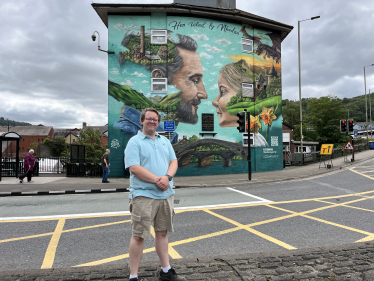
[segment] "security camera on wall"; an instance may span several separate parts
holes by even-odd
[[[97,40],[96,39],[96,37],[94,33],[92,36],[91,36],[93,41]]]

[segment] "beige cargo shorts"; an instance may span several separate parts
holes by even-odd
[[[144,239],[149,239],[151,226],[153,224],[155,231],[163,231],[174,232],[173,226],[174,208],[174,194],[167,199],[154,199],[146,197],[139,196],[129,200],[131,217],[132,235],[136,237],[140,237]]]

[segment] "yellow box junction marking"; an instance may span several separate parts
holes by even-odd
[[[46,252],[43,263],[41,267],[41,269],[43,269],[52,268],[57,248],[61,235],[65,223],[65,219],[60,219],[57,224],[56,228],[51,238],[51,240]]]
[[[281,241],[265,234],[251,228],[246,225],[241,224],[235,221],[215,213],[209,210],[206,210],[204,211],[210,214],[235,225],[250,232],[267,240],[285,248],[290,250],[293,249],[298,249]]]
[[[331,155],[333,151],[333,146],[335,145],[331,144],[322,144],[321,146],[320,155]]]
[[[370,241],[374,239],[374,234],[342,225],[319,219],[306,215],[309,213],[338,206],[353,207],[344,205],[364,200],[374,197],[363,196],[374,192],[372,191],[328,197],[309,199],[294,200],[278,202],[252,204],[248,204],[233,206],[217,207],[209,208],[176,210],[176,213],[200,211],[204,211],[234,224],[236,227],[208,234],[169,243],[170,248],[171,247],[210,238],[234,232],[238,230],[245,229],[254,234],[288,249],[295,249],[294,247],[251,228],[253,226],[265,224],[293,217],[300,216],[336,226],[367,235],[368,236],[355,242]],[[262,206],[266,206],[287,212],[291,214],[271,219],[244,225],[212,212],[212,210],[244,207],[253,206]],[[53,265],[54,257],[61,233],[81,230],[105,226],[122,223],[130,222],[131,220],[122,221],[90,226],[67,230],[62,230],[63,226],[62,221],[69,219],[87,218],[104,216],[94,215],[92,216],[70,217],[55,219],[57,218],[43,219],[30,219],[29,221],[59,220],[55,232],[3,240],[0,240],[0,243],[52,235],[51,241],[46,253],[45,257],[42,268],[51,268]],[[343,203],[337,204],[328,202],[331,205],[299,213],[274,206],[273,205],[288,203],[315,201],[326,199],[342,198],[352,196],[362,196],[366,197]],[[74,266],[74,267],[97,265],[128,258],[128,254],[117,256]],[[143,254],[155,251],[154,247],[143,250]],[[128,214],[111,214],[104,217],[120,216],[128,216]],[[372,179],[372,177],[365,175],[353,170],[352,171]],[[17,220],[11,220],[2,222],[20,222]],[[175,257],[176,259],[178,254],[176,251]],[[366,209],[358,208],[364,210]]]
[[[174,249],[169,243],[168,245],[168,253],[171,258],[176,259],[180,259],[183,257],[181,256],[180,256],[178,252],[175,250]],[[155,238],[155,231],[153,226],[151,226],[151,230],[150,231],[151,235]]]

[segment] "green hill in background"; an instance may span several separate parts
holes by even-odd
[[[25,122],[21,122],[7,119],[3,117],[0,117],[0,126],[8,126],[9,123],[9,126],[33,126],[32,124]]]

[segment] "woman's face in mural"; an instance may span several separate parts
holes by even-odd
[[[173,74],[171,84],[181,91],[180,99],[181,97],[180,105],[177,111],[179,120],[185,123],[196,124],[198,119],[197,110],[198,106],[201,102],[201,99],[207,99],[207,94],[202,80],[204,73],[200,58],[197,52],[178,47],[177,46],[179,55],[183,60],[183,65]]]
[[[218,85],[219,91],[218,95],[214,101],[212,102],[213,106],[215,106],[219,121],[219,125],[222,127],[235,127],[239,124],[237,124],[238,117],[232,115],[226,110],[226,106],[230,99],[238,93],[238,91],[234,89],[228,81],[224,78],[222,74],[220,74],[218,80]]]

